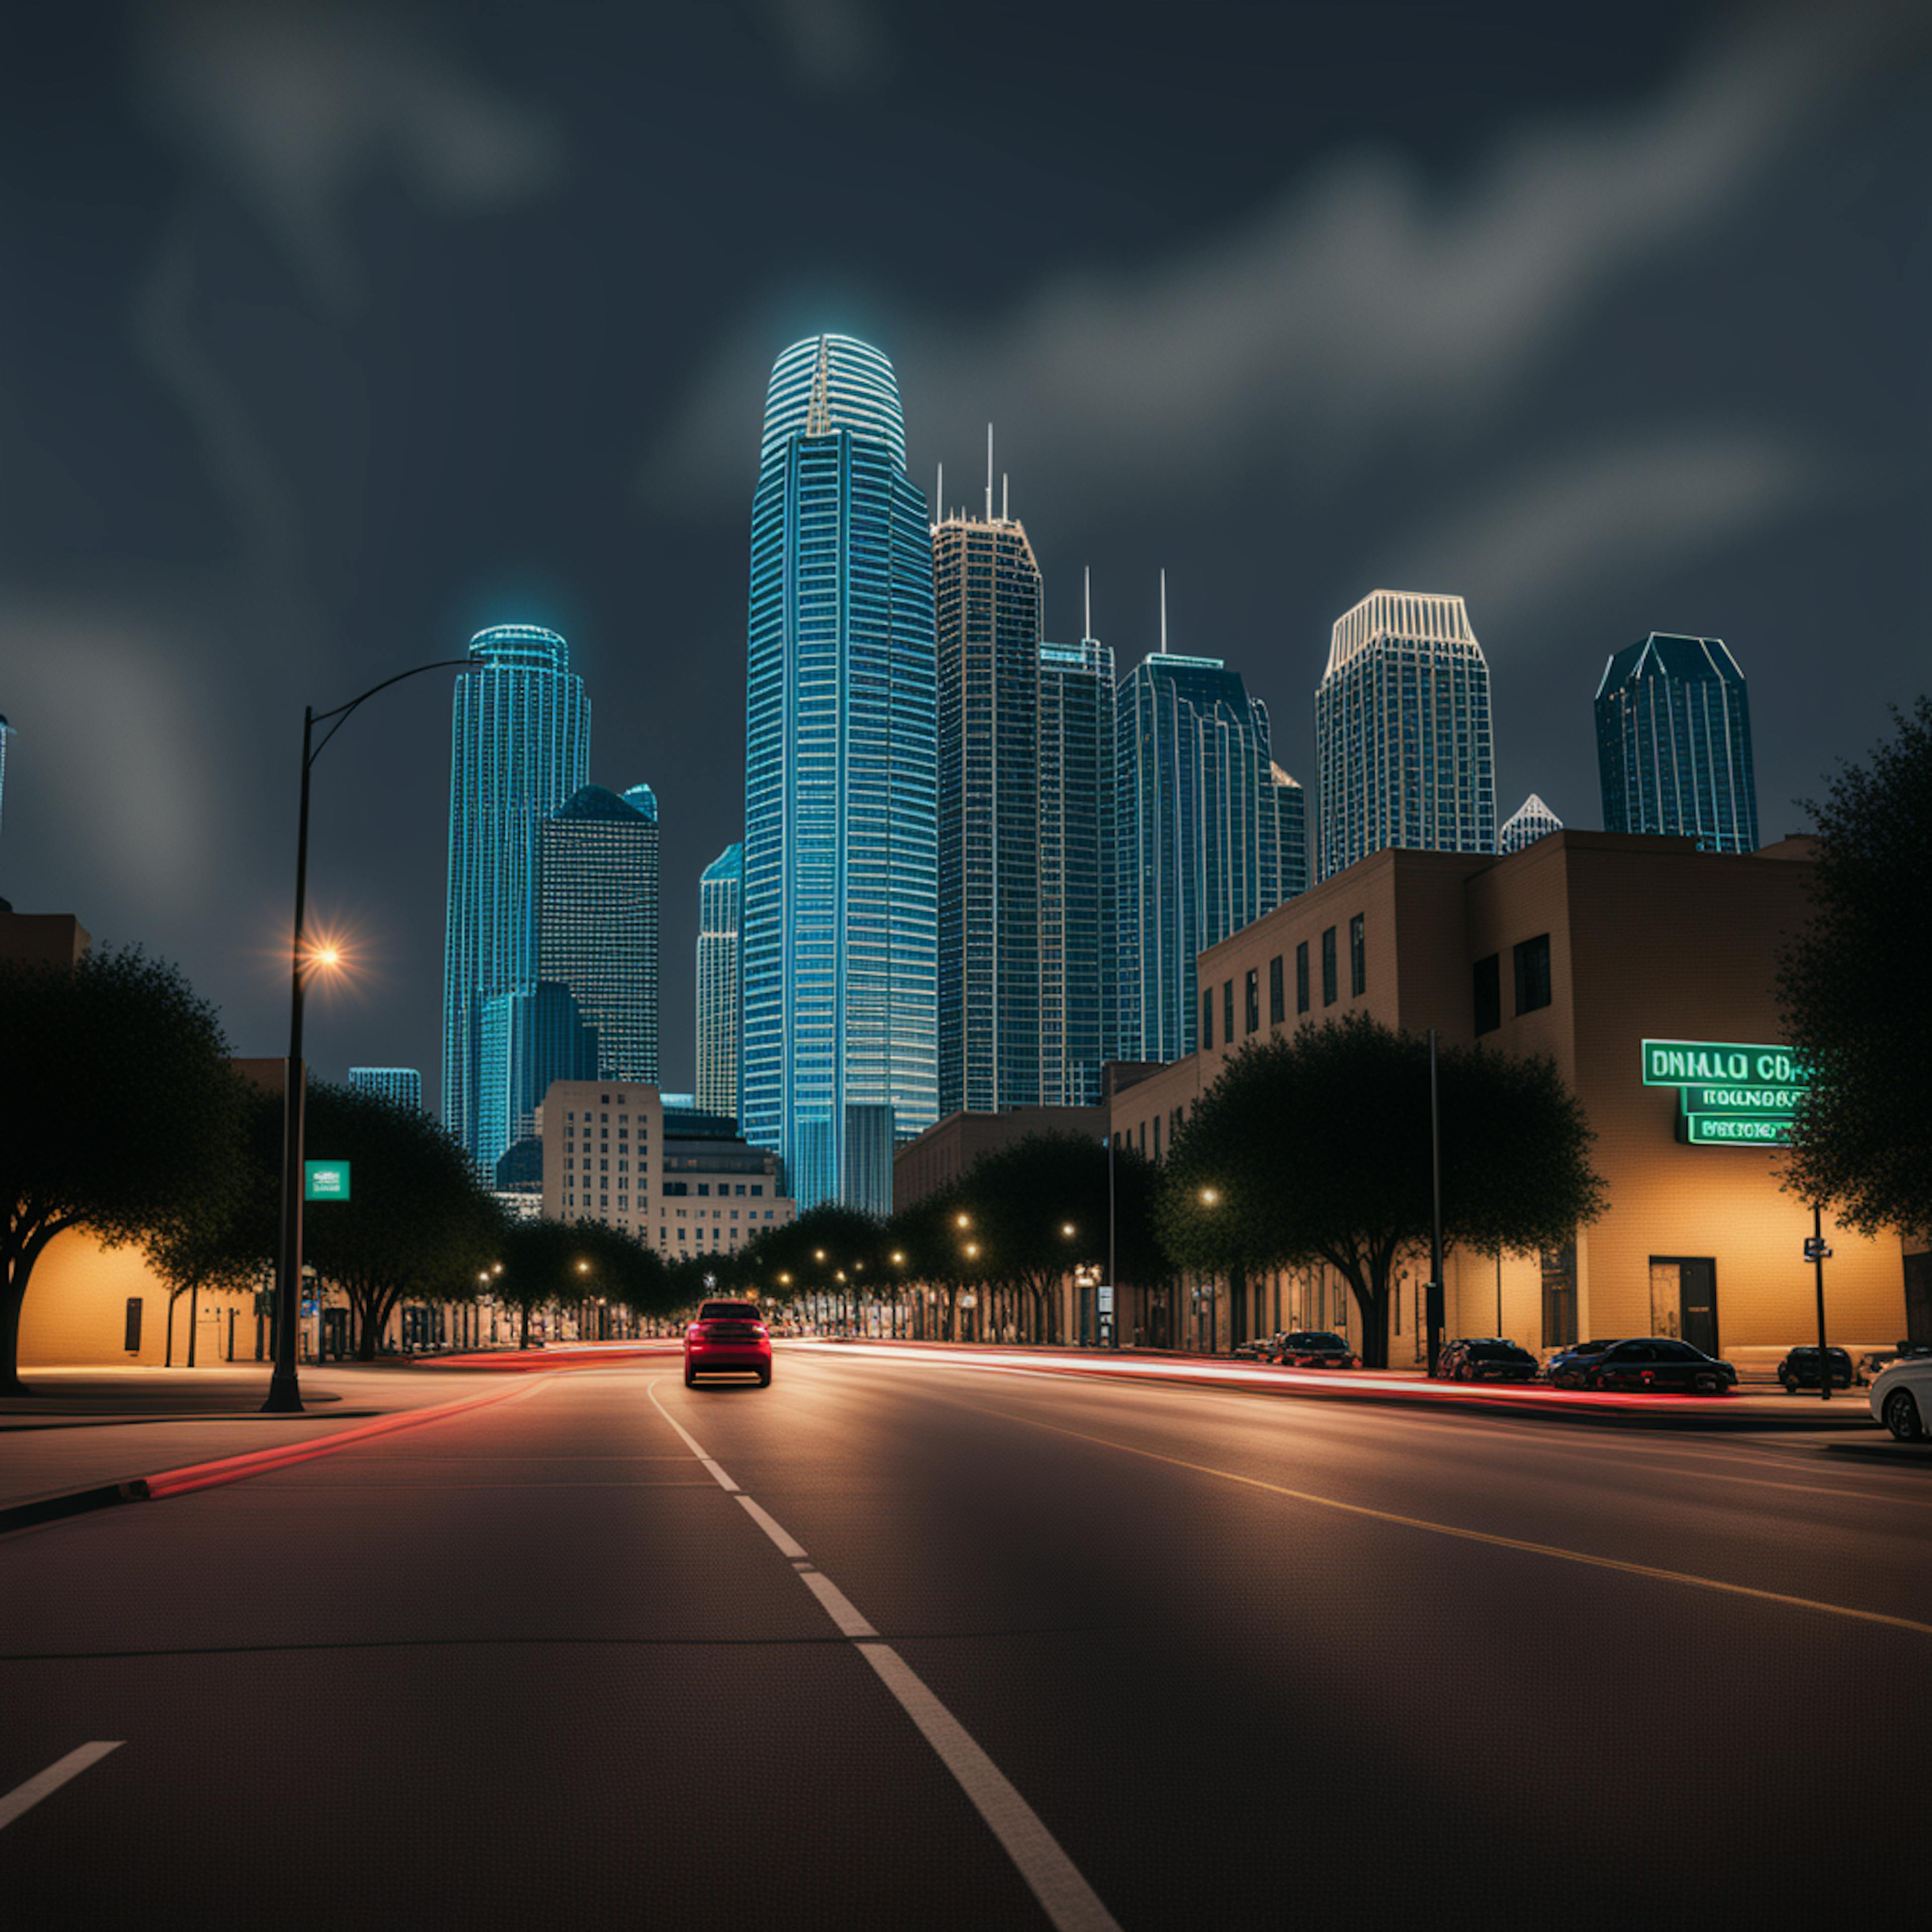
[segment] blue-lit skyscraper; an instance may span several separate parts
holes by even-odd
[[[528,1157],[521,1144],[537,1132],[538,1114],[552,1082],[598,1079],[597,1030],[585,1020],[570,989],[555,982],[540,981],[533,986],[496,994],[483,1001],[478,1034],[476,1156],[488,1180],[501,1187],[518,1177],[505,1163]]]
[[[932,554],[926,501],[905,475],[904,428],[896,379],[888,358],[863,342],[829,334],[798,342],[778,357],[770,381],[752,526],[742,961],[743,1043],[740,1115],[747,1138],[779,1152],[800,1209],[830,1199],[880,1213],[890,1210],[893,1146],[936,1119],[936,746]]]
[[[1734,657],[1721,640],[1653,633],[1610,658],[1596,697],[1595,707],[1604,826],[1611,832],[1690,836],[1706,850],[1745,854],[1758,849],[1759,830],[1746,682]]]
[[[1268,911],[1281,899],[1281,807],[1274,794],[1267,710],[1220,658],[1169,653],[1166,650],[1164,584],[1162,649],[1148,656],[1119,688],[1115,703],[1115,902],[1118,1058],[1169,1062],[1192,1052],[1197,1040],[1196,955]]]
[[[1271,763],[1263,793],[1264,853],[1263,898],[1272,905],[1281,904],[1306,890],[1308,884],[1307,822],[1304,788],[1279,764]],[[1267,872],[1271,857],[1264,830],[1271,820],[1274,830],[1271,877]]]
[[[581,1017],[597,1034],[597,1058],[589,1078],[656,1084],[659,1064],[659,829],[657,801],[649,785],[632,786],[622,797],[598,785],[583,786],[542,822],[539,838],[539,979],[568,988]]]
[[[388,1067],[350,1067],[348,1084],[352,1090],[370,1094],[388,1100],[394,1105],[420,1110],[423,1102],[420,1071],[415,1069]]]
[[[1076,646],[1043,643],[1040,648],[1038,832],[1040,1072],[1039,1102],[1049,1106],[1099,1104],[1101,1066],[1114,1054],[1114,664],[1112,650],[1088,636]]]
[[[487,1138],[483,1130],[482,1063],[485,1006],[506,995],[533,992],[539,977],[538,859],[542,821],[586,782],[591,712],[580,679],[570,671],[564,638],[535,626],[500,626],[478,632],[469,645],[473,666],[456,678],[453,712],[442,1071],[442,1122],[487,1174],[504,1148],[495,1143],[507,1100],[500,1078],[490,1106],[496,1121]],[[499,1070],[506,1064],[507,1020],[500,1014],[496,1030]]]
[[[1485,853],[1497,849],[1492,742],[1487,664],[1460,596],[1376,591],[1334,622],[1327,668],[1317,692],[1316,717],[1320,875],[1323,879],[1385,848]]]
[[[942,1114],[962,1109],[983,1112],[1039,1103],[1040,1079],[1040,726],[1042,579],[1022,524],[992,512],[990,477],[985,520],[956,512],[936,525],[932,536],[937,664],[938,913],[938,1109]]]
[[[1532,792],[1498,830],[1497,850],[1501,855],[1516,853],[1551,833],[1563,830],[1562,823],[1538,796]]]
[[[700,926],[697,950],[697,1064],[695,1102],[697,1111],[735,1120],[738,1117],[741,1028],[741,949],[742,908],[743,846],[735,842],[703,872],[700,883]]]

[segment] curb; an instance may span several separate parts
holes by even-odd
[[[0,1534],[141,1499],[133,1482],[121,1482],[46,1497],[0,1508]]]

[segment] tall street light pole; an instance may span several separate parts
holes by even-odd
[[[386,680],[332,711],[317,715],[304,707],[299,799],[298,845],[291,970],[290,1042],[284,1078],[284,1138],[275,1323],[275,1357],[264,1413],[298,1413],[302,1411],[297,1367],[303,1232],[304,1144],[306,1072],[303,1055],[304,993],[306,974],[305,902],[311,767],[340,726],[361,704],[397,682],[436,669],[472,664],[468,656],[426,664]],[[329,725],[319,743],[314,741],[314,726],[320,722]]]
[[[1444,1264],[1442,1198],[1442,1168],[1438,1066],[1438,1036],[1435,1028],[1429,1029],[1430,1120],[1431,1132],[1432,1200],[1430,1277],[1426,1294],[1427,1372],[1432,1378],[1438,1368],[1444,1310]]]

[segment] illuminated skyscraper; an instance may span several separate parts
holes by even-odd
[[[1196,956],[1280,903],[1281,806],[1274,794],[1268,711],[1221,659],[1168,652],[1163,577],[1162,642],[1119,688],[1115,705],[1115,847],[1118,1058],[1168,1062],[1192,1052],[1198,1040]]]
[[[1271,817],[1275,833],[1273,849],[1274,871],[1271,878],[1264,875],[1263,896],[1273,907],[1299,895],[1308,888],[1308,860],[1306,802],[1304,787],[1280,765],[1271,762],[1263,795],[1264,867],[1270,863],[1265,829]]]
[[[697,953],[697,1111],[736,1120],[738,1113],[741,1030],[740,956],[742,910],[743,846],[734,842],[704,870],[700,881],[700,926]]]
[[[1504,855],[1515,853],[1552,832],[1562,830],[1562,823],[1538,795],[1532,793],[1499,830],[1497,850]]]
[[[498,1120],[486,1144],[482,1118],[481,1060],[485,1006],[508,994],[533,992],[539,976],[538,848],[542,820],[586,782],[590,712],[580,678],[570,672],[566,640],[538,626],[500,626],[478,632],[469,645],[473,668],[458,674],[454,694],[442,1042],[442,1121],[487,1174],[504,1148],[494,1143],[506,1106],[500,1078],[491,1111]],[[508,1037],[499,1016],[497,1042]]]
[[[1692,836],[1706,850],[1745,854],[1758,849],[1759,830],[1746,681],[1735,658],[1722,640],[1653,633],[1610,658],[1596,697],[1595,706],[1604,826],[1610,832]]]
[[[1376,591],[1335,622],[1327,668],[1316,697],[1320,876],[1324,878],[1386,848],[1493,853],[1496,831],[1488,668],[1460,596]]]
[[[478,1030],[476,1155],[489,1184],[502,1188],[526,1177],[530,1150],[522,1144],[536,1132],[538,1114],[552,1082],[597,1079],[598,1036],[584,1019],[569,988],[554,982],[540,981],[535,986],[495,995],[483,1001]]]
[[[937,1118],[935,682],[931,539],[925,499],[908,478],[897,383],[888,358],[863,342],[830,334],[798,342],[778,357],[770,382],[752,526],[742,958],[743,1034],[740,1116],[747,1138],[778,1152],[800,1209],[832,1199],[877,1212],[890,1210],[893,1146]]]
[[[539,836],[539,980],[567,987],[584,1021],[597,1033],[597,1054],[589,1078],[656,1084],[659,1051],[659,830],[657,802],[649,785],[633,786],[621,798],[604,788],[586,784],[543,821]]]
[[[1114,667],[1112,649],[1087,636],[1076,646],[1042,644],[1040,649],[1038,832],[1040,1072],[1039,1101],[1045,1106],[1096,1105],[1100,1099],[1100,1068],[1113,1053],[1115,1028],[1113,951]]]
[[[1042,578],[1022,524],[992,513],[990,464],[985,521],[956,512],[936,525],[932,537],[938,680],[938,1111],[992,1112],[1038,1103],[1041,1071],[1039,881]]]
[[[386,1067],[351,1067],[349,1071],[349,1084],[352,1090],[374,1094],[399,1106],[421,1110],[422,1102],[421,1072],[415,1069]]]

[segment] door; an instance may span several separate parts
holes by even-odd
[[[1652,1257],[1650,1262],[1652,1334],[1681,1339],[1708,1355],[1718,1354],[1719,1338],[1714,1257]]]

